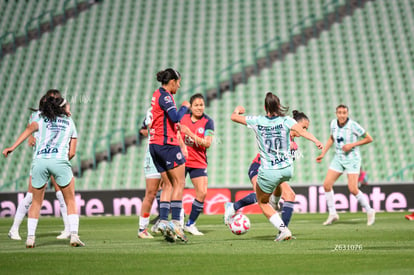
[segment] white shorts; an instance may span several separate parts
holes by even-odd
[[[161,177],[160,173],[157,170],[155,166],[152,158],[148,148],[147,149],[144,162],[144,170],[145,178],[150,179],[160,179]]]
[[[333,170],[339,173],[343,173],[345,172],[348,174],[360,174],[361,161],[361,157],[350,159],[340,160],[336,154],[335,156],[331,162],[329,169]]]

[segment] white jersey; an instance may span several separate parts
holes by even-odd
[[[339,160],[343,160],[351,158],[359,158],[360,156],[359,146],[354,147],[351,151],[347,152],[342,151],[342,147],[346,144],[355,143],[359,138],[365,135],[365,129],[356,122],[350,119],[349,118],[347,122],[344,126],[340,127],[336,119],[331,121],[330,128],[331,132],[334,142],[336,153],[339,159]]]
[[[41,112],[39,111],[34,111],[36,112],[32,112],[31,117],[30,115],[29,122],[27,123],[31,124],[33,121],[37,121]],[[37,131],[33,133],[33,136],[36,140],[37,143],[38,137],[38,131]],[[36,153],[35,155],[36,150],[36,146],[33,146],[33,159],[35,159]]]
[[[40,158],[45,159],[64,159],[68,160],[69,147],[69,143],[72,138],[77,138],[77,134],[76,127],[71,117],[63,116],[58,117],[53,121],[51,121],[47,118],[39,114],[35,115],[32,114],[30,122],[37,122],[39,127],[38,131],[35,135],[36,139],[36,142],[33,159],[38,159]]]
[[[290,149],[290,129],[297,122],[292,118],[287,116],[285,117],[274,117],[270,118],[266,116],[246,116],[246,122],[248,127],[252,129],[255,133],[261,161],[261,166],[265,169],[280,169],[291,165],[293,161]]]

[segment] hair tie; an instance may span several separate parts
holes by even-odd
[[[63,102],[58,106],[61,107],[65,106],[66,102],[67,103],[66,99],[63,99]]]
[[[174,69],[172,69],[174,72],[177,78],[178,79],[179,79],[179,75],[177,71]]]

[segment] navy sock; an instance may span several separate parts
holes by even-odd
[[[186,225],[188,226],[194,223],[197,219],[203,210],[204,206],[204,202],[201,202],[195,199],[194,200],[192,205],[192,209],[189,218]]]
[[[157,209],[160,216],[160,202],[161,190],[158,190],[157,194],[156,195],[156,196],[157,206],[158,204]]]
[[[282,212],[282,220],[287,227],[291,219],[293,213],[294,207],[294,202],[289,201],[285,201],[283,205]]]
[[[248,195],[236,202],[235,202],[233,206],[235,211],[236,211],[241,208],[255,203],[257,202],[256,193],[254,192],[249,194]]]
[[[179,221],[180,219],[180,215],[182,207],[182,201],[171,201],[171,208],[172,220],[176,220]]]
[[[161,201],[160,204],[160,220],[168,220],[168,216],[170,211],[170,206],[171,208],[170,202],[166,201]]]

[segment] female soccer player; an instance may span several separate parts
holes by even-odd
[[[205,105],[203,95],[198,93],[193,95],[190,99],[190,106],[191,113],[184,115],[181,121],[181,128],[182,138],[188,150],[188,156],[185,164],[186,174],[189,174],[195,190],[196,196],[193,202],[191,212],[188,220],[184,228],[184,230],[194,235],[205,235],[199,231],[195,225],[196,221],[204,207],[204,201],[207,194],[208,177],[207,172],[207,155],[206,151],[211,145],[214,135],[214,121],[204,113]]]
[[[359,146],[369,143],[373,141],[372,137],[356,122],[348,117],[348,107],[345,105],[339,105],[336,109],[336,113],[337,119],[332,120],[330,125],[331,133],[325,147],[316,159],[319,164],[331,146],[335,143],[336,154],[329,167],[324,183],[324,187],[327,204],[329,212],[329,216],[323,225],[330,225],[339,218],[335,208],[333,185],[342,173],[347,172],[348,180],[348,186],[349,190],[357,199],[360,204],[367,212],[367,225],[369,226],[375,223],[375,210],[371,208],[368,201],[358,187],[358,178],[360,173],[361,161]],[[361,136],[364,139],[358,140]]]
[[[295,193],[287,182],[280,183],[270,197],[269,202],[275,210],[281,210],[282,215],[282,219],[285,225],[288,226],[294,209]],[[225,209],[224,220],[225,224],[228,224],[229,220],[237,211],[243,207],[253,204],[257,202],[256,193],[253,192],[234,203],[229,202],[225,203]],[[257,176],[260,165],[260,154],[257,154],[249,168],[248,175],[253,186],[253,190],[256,190]],[[292,113],[294,120],[306,131],[309,127],[310,122],[308,117],[302,112],[295,110]],[[290,154],[294,160],[297,153],[298,147],[293,138],[300,136],[293,129],[290,133]],[[280,209],[279,201],[282,196],[285,202],[283,205],[282,209]]]
[[[70,241],[71,246],[84,246],[84,243],[80,241],[78,234],[79,218],[76,205],[74,189],[74,179],[69,160],[75,156],[77,139],[77,134],[75,125],[71,117],[68,117],[65,109],[66,101],[62,98],[48,97],[42,108],[39,116],[33,119],[27,127],[14,143],[12,147],[4,149],[2,154],[6,157],[12,152],[28,137],[33,133],[38,131],[38,139],[36,143],[35,153],[35,157],[32,163],[32,182],[33,200],[28,215],[28,234],[26,242],[26,248],[33,248],[35,245],[35,234],[39,217],[47,181],[53,175],[57,183],[61,188],[67,207],[69,225],[71,234]]]
[[[167,240],[171,233],[183,241],[188,241],[180,224],[180,214],[182,207],[182,198],[185,185],[185,158],[179,145],[179,140],[177,134],[177,124],[191,105],[185,100],[178,111],[177,110],[173,96],[180,87],[181,77],[177,71],[171,68],[157,73],[157,80],[163,85],[153,93],[151,105],[153,120],[150,129],[150,133],[149,143],[150,153],[157,171],[161,174],[161,178],[163,182],[163,187],[160,200],[160,221],[159,228],[163,233]],[[168,224],[168,216],[171,208],[172,221]]]
[[[15,240],[21,240],[19,233],[19,228],[32,202],[32,193],[31,174],[29,177],[29,182],[28,191],[23,199],[19,203],[14,217],[13,224],[9,231],[8,235],[10,239]],[[57,199],[59,200],[60,210],[64,224],[64,230],[55,238],[59,239],[66,239],[70,237],[69,226],[67,216],[67,210],[63,195],[53,176],[51,176],[50,180],[55,190]],[[45,95],[40,99],[39,104],[39,109],[31,109],[33,112],[30,119],[32,121],[40,115],[40,110],[48,97],[53,97],[60,98],[61,96],[60,91],[53,89],[47,91]],[[29,136],[28,141],[29,146],[34,147],[36,143],[37,136],[37,132],[35,132],[34,136]],[[69,103],[67,103],[66,108],[67,115],[71,116]],[[32,157],[35,158],[35,153]]]
[[[291,233],[278,214],[269,203],[269,197],[277,186],[281,183],[289,180],[293,175],[292,159],[290,155],[290,133],[291,129],[295,130],[299,135],[314,142],[318,148],[322,149],[322,144],[310,133],[306,131],[291,118],[285,115],[287,108],[281,105],[278,97],[270,92],[265,96],[265,106],[266,116],[241,116],[246,110],[241,106],[237,106],[231,116],[232,121],[245,125],[252,129],[255,133],[261,160],[256,187],[256,195],[258,203],[263,213],[269,220],[280,232],[275,239],[275,241],[291,240],[292,235]]]
[[[149,144],[147,147],[144,163],[144,171],[146,182],[146,190],[144,199],[141,208],[141,213],[139,219],[138,238],[151,239],[154,237],[148,232],[147,228],[149,224],[149,220],[151,208],[156,195],[158,191],[161,186],[161,175],[157,170],[152,159],[151,155],[149,151]],[[145,119],[141,128],[140,133],[145,136],[148,136],[148,130],[152,122],[152,118],[151,109],[148,109]]]

